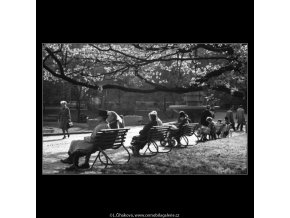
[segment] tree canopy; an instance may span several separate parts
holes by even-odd
[[[186,44],[78,44],[43,44],[43,78],[46,80],[52,80],[61,79],[77,85],[98,90],[109,89],[117,89],[129,92],[150,93],[161,91],[168,92],[183,93],[208,89],[226,92],[239,97],[246,97],[247,87],[247,61],[248,49],[247,44],[191,44]]]

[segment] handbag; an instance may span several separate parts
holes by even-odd
[[[69,128],[73,127],[73,122],[68,122],[67,124],[67,128]]]

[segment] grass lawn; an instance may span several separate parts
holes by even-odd
[[[145,157],[137,158],[133,157],[128,164],[122,165],[117,165],[101,171],[105,174],[247,174],[247,136],[244,132],[239,135],[229,138],[214,140],[180,149],[173,149],[169,154],[159,154],[153,157]]]

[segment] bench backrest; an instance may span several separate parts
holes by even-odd
[[[108,149],[116,149],[123,145],[124,141],[125,141],[126,135],[129,129],[127,128],[122,128],[120,129],[109,129],[101,130],[101,131],[97,133],[96,138],[95,144],[103,149],[103,150]]]
[[[158,140],[162,140],[167,137],[167,133],[168,133],[170,127],[168,126],[154,126],[149,130],[148,135],[148,140],[155,140],[153,141]]]
[[[183,125],[182,132],[183,134],[189,136],[193,135],[195,130],[196,130],[197,126],[198,128],[199,123],[189,123],[188,125],[184,126]]]

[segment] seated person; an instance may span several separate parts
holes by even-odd
[[[157,126],[157,120],[156,122],[157,117],[155,113],[150,112],[148,115],[149,117],[150,122],[144,126],[142,130],[140,131],[138,136],[134,136],[131,143],[133,145],[129,147],[132,149],[133,153],[134,156],[138,156],[140,155],[139,151],[142,149],[143,149],[147,142],[147,135],[149,131],[153,126]]]
[[[210,133],[209,135],[212,139],[216,139],[216,129],[215,124],[212,119],[212,117],[207,117],[206,121],[208,122],[208,128],[210,129]]]
[[[155,114],[156,114],[156,118],[157,124],[158,126],[162,126],[163,124],[161,120],[159,118],[157,114],[157,111],[153,111],[150,113]]]
[[[215,125],[216,127],[216,133],[218,137],[218,139],[221,134],[222,128],[223,128],[225,124],[223,124],[221,119],[219,119]]]
[[[108,111],[108,115],[107,122],[108,122],[111,129],[115,129],[122,128],[123,120],[115,111]]]
[[[179,147],[181,146],[180,139],[182,131],[185,126],[189,124],[188,117],[184,112],[185,111],[180,111],[179,113],[178,122],[172,126],[171,125],[171,130],[169,136],[170,139],[171,137],[175,138],[178,144],[177,143],[177,147]]]
[[[91,136],[84,137],[84,140],[73,140],[70,145],[70,147],[68,153],[69,157],[63,160],[60,161],[63,163],[73,164],[68,168],[65,169],[67,170],[74,170],[80,168],[89,168],[89,160],[92,152],[94,148],[94,144],[95,140],[97,140],[96,136],[97,132],[98,132],[103,129],[110,129],[110,128],[107,121],[106,120],[108,116],[107,111],[101,110],[99,110],[99,112],[98,116],[99,122],[92,132]],[[85,159],[85,163],[84,163],[80,166],[78,166],[79,157],[84,155],[82,154],[87,154]]]

